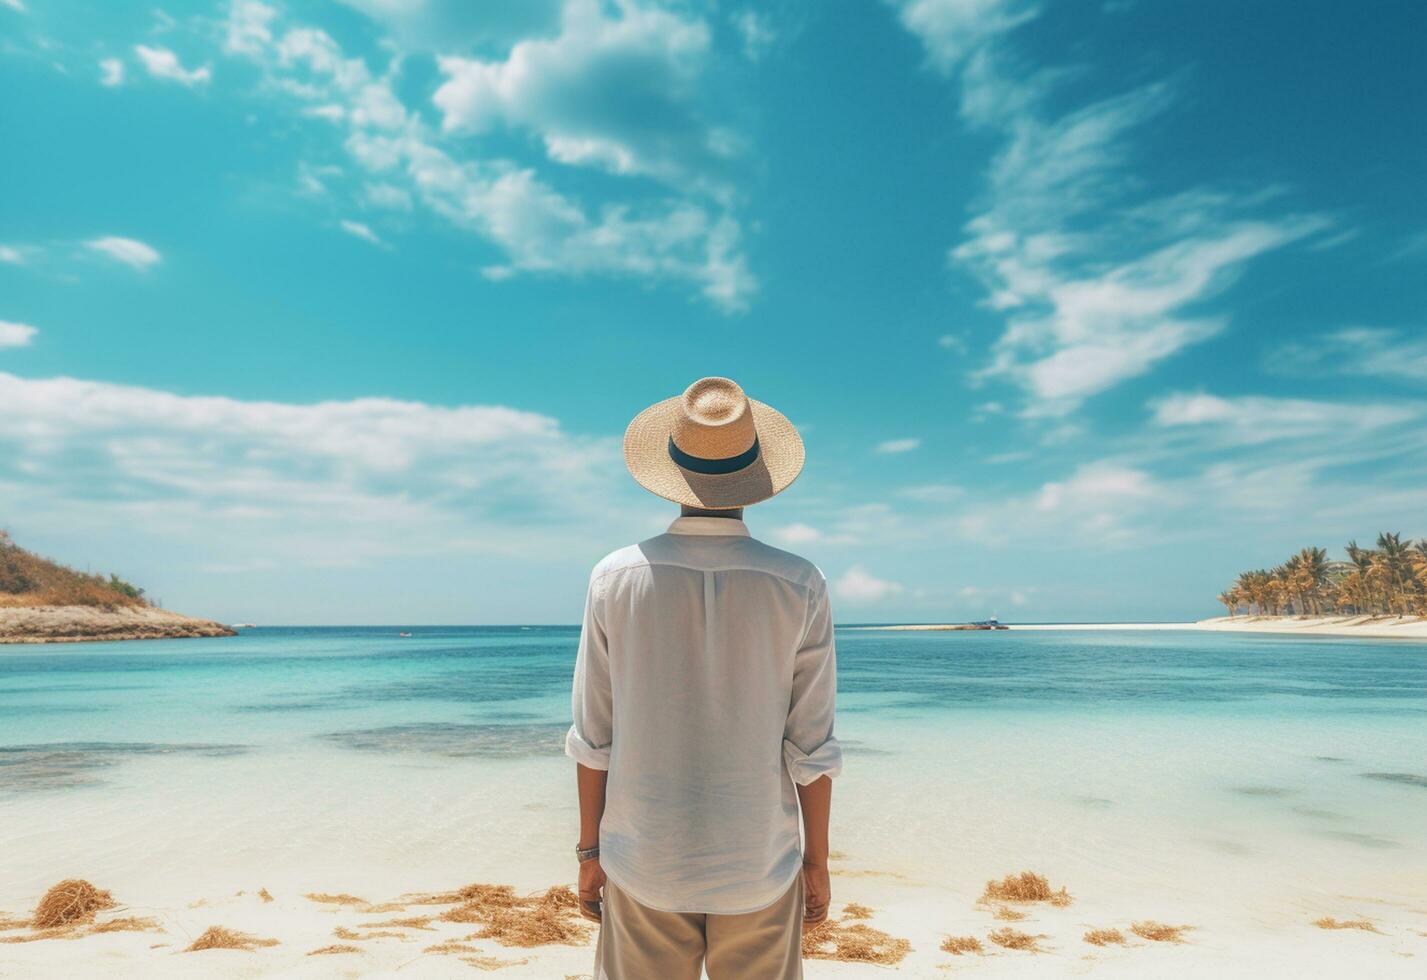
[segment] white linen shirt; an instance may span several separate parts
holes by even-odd
[[[754,539],[739,519],[682,516],[663,534],[615,552],[599,563],[591,576],[573,684],[572,719],[565,753],[587,767],[609,771],[600,833],[601,863],[608,878],[642,904],[662,911],[737,914],[764,908],[780,898],[801,870],[798,800],[794,786],[841,772],[841,752],[833,733],[835,690],[834,634],[825,578],[812,563]]]

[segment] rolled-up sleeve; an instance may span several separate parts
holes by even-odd
[[[790,706],[784,734],[783,756],[791,778],[799,785],[807,785],[822,776],[836,777],[842,771],[842,751],[833,733],[836,689],[835,645],[832,616],[824,580],[811,598],[808,624],[802,644],[795,656]]]
[[[566,737],[565,753],[579,763],[593,769],[608,770],[612,740],[612,692],[607,639],[599,612],[598,578],[592,578],[587,596],[572,689],[572,725]]]

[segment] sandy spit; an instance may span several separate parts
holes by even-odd
[[[213,621],[195,618],[148,606],[106,608],[86,606],[40,606],[36,607],[0,607],[0,644],[78,642],[88,641],[230,636],[236,633],[228,627]]]

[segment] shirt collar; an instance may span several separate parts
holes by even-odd
[[[676,534],[713,536],[734,536],[751,537],[750,533],[744,521],[737,519],[717,517],[683,516],[673,521],[667,533]]]

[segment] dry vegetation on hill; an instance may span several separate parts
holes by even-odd
[[[114,575],[105,576],[80,572],[39,556],[16,545],[7,532],[0,530],[0,607],[89,606],[108,608],[147,606],[143,591]]]

